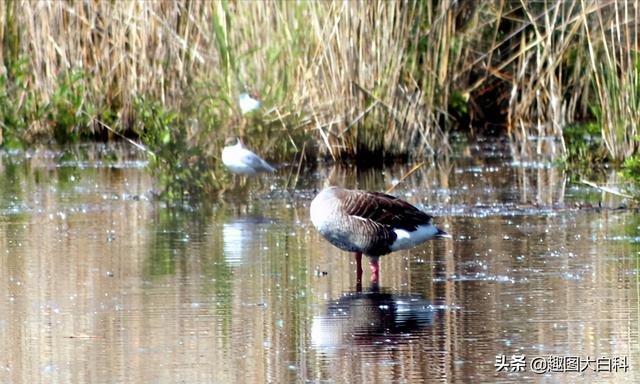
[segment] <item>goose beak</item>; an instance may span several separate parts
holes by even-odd
[[[452,239],[452,236],[446,232],[438,228],[438,232],[436,233],[435,237],[447,238]]]

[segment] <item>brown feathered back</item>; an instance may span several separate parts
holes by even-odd
[[[359,217],[371,220],[382,225],[404,230],[413,231],[420,225],[426,225],[432,223],[432,216],[416,208],[412,205],[391,195],[378,192],[371,192],[359,190],[341,190],[336,190],[336,195],[341,201],[342,208],[345,214]]]

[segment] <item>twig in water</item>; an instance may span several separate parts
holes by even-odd
[[[297,186],[301,169],[302,165],[302,162],[305,157],[306,140],[303,145],[302,152],[300,158],[300,160],[298,164],[298,168],[296,174],[294,184],[294,188]]]
[[[633,196],[617,191],[607,187],[601,186],[599,186],[595,183],[581,178],[580,182],[587,185],[600,190],[603,192],[609,193],[626,198],[633,199]]]
[[[92,116],[86,112],[82,112],[91,119],[96,121],[99,125],[113,133],[136,147],[144,152],[146,152],[154,157],[156,157],[155,153],[154,153],[142,144],[138,143],[133,140],[128,138],[122,134],[118,132],[102,121],[94,116]]]
[[[415,166],[409,171],[404,175],[402,177],[398,182],[385,191],[386,194],[390,193],[402,182],[408,177],[426,163],[423,161]]]

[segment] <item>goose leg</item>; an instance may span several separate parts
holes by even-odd
[[[379,276],[379,257],[370,257],[369,264],[370,262],[371,276],[371,282],[378,282]]]
[[[356,268],[356,283],[361,286],[362,278],[362,253],[360,252],[356,252],[355,254]]]

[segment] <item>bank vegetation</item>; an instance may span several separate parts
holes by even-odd
[[[198,193],[219,190],[222,178],[218,158],[225,136],[238,134],[272,161],[328,159],[367,161],[434,159],[450,154],[452,134],[505,134],[510,138],[515,155],[531,157],[546,155],[572,161],[625,162],[631,170],[637,161],[640,102],[640,68],[637,26],[640,12],[637,1],[595,0],[539,1],[323,1],[319,2],[233,1],[8,1],[0,2],[1,67],[0,72],[0,128],[4,147],[23,146],[35,141],[76,142],[82,140],[107,140],[123,134],[146,145],[156,174],[165,176],[164,185],[176,193]],[[260,109],[243,116],[237,102],[240,93],[256,92],[262,104]]]

